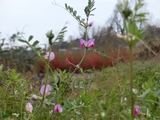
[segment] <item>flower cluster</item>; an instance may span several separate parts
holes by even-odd
[[[94,43],[95,39],[89,39],[88,41],[83,39],[80,39],[80,47],[82,48],[86,47],[84,48],[88,48],[93,49],[94,47]],[[91,23],[87,24],[89,27],[92,27],[93,23],[94,22],[89,22]]]
[[[43,95],[45,96],[43,97],[49,96],[51,92],[51,90],[52,90],[50,85],[48,83],[48,86],[47,84],[45,89],[45,84],[44,86],[43,84],[40,89],[40,94]],[[60,104],[56,104],[54,108],[54,113],[60,113],[64,110],[63,109]],[[31,103],[29,101],[26,105],[26,111],[30,113],[32,113],[33,107]],[[32,98],[37,99],[38,97],[36,95],[32,95]]]
[[[51,87],[48,83],[47,85],[42,85],[40,89],[40,94],[45,97],[50,95],[51,93],[52,88]],[[31,102],[28,102],[25,107],[26,111],[30,113],[32,113],[33,109],[33,107],[31,103],[32,103],[32,100],[42,99],[43,98],[35,95],[31,95],[30,98]],[[52,52],[46,52],[46,56],[45,54],[44,58],[50,60],[48,61],[52,61],[55,57],[55,54]],[[56,113],[60,113],[64,110],[63,109],[60,104],[56,104],[54,108],[54,112]]]
[[[141,114],[140,110],[140,106],[138,105],[135,106],[134,115],[137,116],[135,115],[140,115]],[[144,120],[144,118],[141,118],[141,120]],[[138,120],[136,118],[133,120]]]

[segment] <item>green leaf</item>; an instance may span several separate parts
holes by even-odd
[[[71,13],[73,12],[73,8],[71,7],[69,7],[70,14]]]
[[[77,16],[76,19],[79,20],[80,20],[80,16]]]
[[[78,11],[73,11],[73,15],[76,16],[77,12]]]
[[[40,42],[37,40],[31,45],[34,47]]]
[[[20,39],[17,40],[24,43],[26,43],[26,40]]]
[[[94,16],[94,14],[90,14],[90,16]]]
[[[94,8],[90,11],[93,11],[97,8]]]
[[[30,42],[33,38],[32,34],[31,36],[29,36],[28,42]]]
[[[37,51],[41,50],[41,48],[39,47],[37,47],[36,50]]]
[[[6,112],[2,117],[2,118],[6,118],[10,116],[12,116],[12,111],[10,110],[6,110]]]
[[[154,97],[158,97],[160,94],[160,89],[154,92]]]
[[[65,4],[65,8],[68,9],[68,7],[66,3]]]
[[[149,89],[145,91],[142,95],[136,97],[138,98],[142,98],[142,99],[146,97],[151,90],[150,87]]]
[[[39,54],[41,55],[42,56],[43,56],[47,53],[43,52]]]

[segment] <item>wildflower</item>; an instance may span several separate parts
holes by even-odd
[[[134,115],[139,115],[140,113],[140,107],[137,105],[135,106]]]
[[[45,59],[49,59],[49,61],[51,61],[55,58],[55,54],[52,52],[46,52],[46,55],[44,57]]]
[[[80,39],[80,46],[81,48],[85,47],[90,48],[94,48],[94,40],[96,39],[91,39],[87,41],[86,41],[82,39]]]
[[[44,94],[45,97],[49,95],[50,95],[51,87],[49,84],[47,86],[46,84],[46,89],[44,93],[45,85],[41,86],[40,92],[42,96]]]
[[[60,104],[56,104],[54,108],[54,112],[56,113],[60,113],[64,110],[63,109]]]
[[[90,27],[93,25],[93,22],[91,22],[87,25]]]
[[[26,111],[32,113],[33,107],[31,103],[29,101],[26,105]]]

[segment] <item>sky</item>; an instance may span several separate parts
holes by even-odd
[[[86,18],[85,17],[84,9],[88,2],[88,0],[34,0],[0,0],[0,17],[1,15],[0,23],[0,27],[1,37],[3,37],[7,38],[13,34],[19,31],[20,32],[24,32],[25,34],[24,36],[27,40],[30,35],[34,35],[34,40],[39,40],[41,44],[47,44],[47,39],[45,34],[50,30],[54,30],[52,31],[56,36],[59,32],[64,26],[67,21],[67,28],[67,32],[64,39],[67,41],[69,36],[75,36],[75,37],[79,36],[79,26],[77,21],[64,9],[63,8],[65,3],[74,8],[77,12],[82,18]],[[89,21],[94,23],[94,25],[101,26],[103,26],[112,15],[113,11],[118,0],[95,0],[95,6],[96,10],[93,12],[95,16],[90,17]],[[146,9],[150,12],[153,24],[155,24],[160,21],[160,13],[159,15],[160,7],[159,8],[160,1],[158,0],[145,0],[147,5]],[[52,4],[56,1],[58,5],[62,6],[62,7]],[[19,44],[21,43],[17,43],[15,44]]]

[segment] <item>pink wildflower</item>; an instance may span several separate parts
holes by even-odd
[[[91,39],[87,41],[86,41],[82,39],[80,39],[80,47],[83,48],[83,47],[94,48],[94,40],[96,39]]]
[[[134,115],[139,115],[140,113],[140,107],[137,105],[135,106]]]
[[[32,113],[33,107],[31,103],[29,101],[26,105],[26,111]]]
[[[60,104],[56,104],[58,105],[55,105],[54,110],[55,113],[60,113],[64,110],[63,109]]]
[[[42,96],[43,95],[43,93],[45,97],[49,95],[50,95],[51,87],[49,84],[47,85],[46,86],[45,94],[44,92],[45,86],[46,85],[41,86],[40,92]]]
[[[46,52],[46,55],[44,57],[45,59],[49,59],[49,61],[51,61],[55,58],[55,54],[52,52]]]

